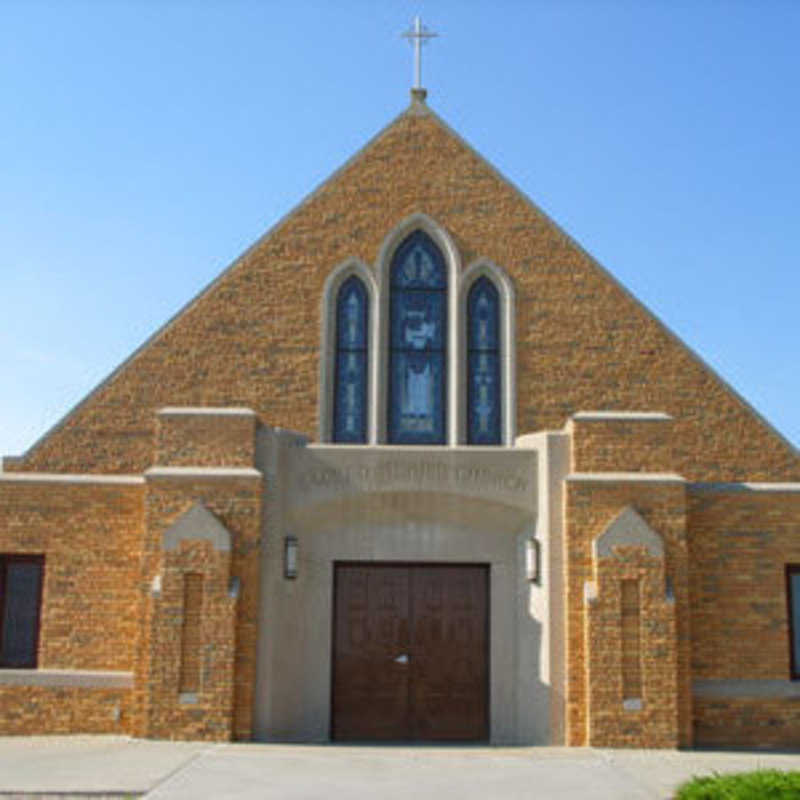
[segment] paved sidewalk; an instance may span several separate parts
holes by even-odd
[[[62,736],[0,737],[0,799],[11,795],[49,794],[108,795],[141,795],[160,783],[180,767],[185,767],[195,755],[208,748],[208,744],[141,740],[118,736],[77,736]]]
[[[527,748],[224,744],[157,742],[102,736],[0,738],[0,798],[19,797],[144,797],[149,800],[195,800],[208,797],[223,800],[308,800],[344,798],[348,800],[439,800],[455,794],[461,800],[567,800],[667,800],[680,783],[696,774],[749,770],[759,767],[800,770],[800,754],[740,752],[609,750],[558,748]]]

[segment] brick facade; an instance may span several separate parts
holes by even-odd
[[[325,279],[337,265],[353,257],[374,265],[385,237],[401,220],[422,211],[450,232],[465,267],[481,256],[504,268],[516,288],[517,431],[559,430],[576,411],[598,409],[665,411],[674,417],[675,470],[690,480],[800,480],[797,454],[595,262],[420,103],[413,105],[206,290],[178,317],[156,335],[12,468],[27,471],[140,473],[149,466],[157,410],[166,406],[241,406],[253,409],[263,420],[314,437],[318,428],[318,393],[322,292]]]
[[[37,671],[30,680],[0,669],[0,733],[125,732],[151,737],[246,740],[252,736],[259,626],[262,565],[284,532],[270,529],[281,502],[256,451],[260,425],[280,426],[313,438],[319,427],[322,292],[330,272],[349,258],[374,266],[389,232],[412,214],[424,213],[450,233],[464,269],[481,257],[503,268],[515,290],[516,429],[519,433],[565,430],[570,442],[570,473],[563,482],[564,642],[564,686],[566,743],[572,745],[674,747],[696,743],[786,745],[800,742],[800,718],[790,679],[785,564],[800,562],[799,454],[557,227],[442,123],[423,103],[415,103],[158,333],[24,455],[6,459],[0,478],[0,553],[45,556]]]

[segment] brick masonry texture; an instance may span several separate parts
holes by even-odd
[[[254,459],[257,418],[253,415],[166,413],[157,414],[155,465],[164,466],[252,466]]]
[[[688,562],[686,535],[685,489],[682,484],[627,482],[606,483],[569,481],[566,496],[567,522],[565,562],[567,581],[566,615],[567,699],[566,726],[567,744],[609,746],[661,746],[690,745],[692,741],[691,697],[689,663],[690,631],[689,627]],[[642,675],[645,692],[643,713],[622,711],[620,580],[639,579],[643,588],[642,619],[643,644]],[[645,520],[663,538],[665,554],[663,566],[654,565],[635,553],[625,553],[625,559],[605,558],[596,565],[591,543],[602,534],[623,508],[633,505]],[[663,601],[667,577],[674,589],[674,643],[665,650],[669,622]],[[584,595],[586,582],[598,583],[598,600],[587,605]],[[647,634],[654,624],[661,632],[658,636]],[[674,659],[675,677],[670,679],[670,660]]]
[[[800,493],[760,493],[743,491],[699,492],[689,495],[689,546],[691,573],[692,676],[696,679],[790,679],[790,645],[785,573],[786,564],[800,564]],[[796,698],[771,699],[708,699],[696,700],[694,712],[698,743],[765,744],[797,745],[800,740],[800,701]]]
[[[507,271],[515,290],[517,432],[560,429],[577,410],[666,411],[673,420],[573,420],[569,425],[573,473],[676,472],[689,481],[800,481],[800,457],[582,251],[422,105],[416,103],[180,314],[24,456],[6,460],[5,467],[24,472],[143,474],[150,467],[253,467],[258,420],[315,437],[318,425],[322,290],[330,271],[352,256],[374,265],[385,237],[406,217],[423,212],[451,233],[465,267],[482,257]],[[39,667],[134,672],[132,690],[0,686],[0,733],[125,732],[143,736],[218,740],[251,738],[262,539],[266,534],[265,481],[257,472],[198,472],[150,472],[140,484],[0,480],[0,553],[45,554]],[[567,480],[564,502],[566,741],[572,745],[673,747],[693,744],[796,744],[800,738],[797,700],[692,697],[691,680],[789,679],[789,650],[784,564],[800,562],[800,492],[711,491],[679,481],[590,480]],[[664,541],[663,557],[640,546],[620,546],[610,555],[596,557],[591,543],[630,505]],[[187,533],[174,549],[164,549],[164,532],[198,503],[215,516],[230,535],[230,549]],[[201,613],[182,659],[186,575],[202,577]],[[637,581],[640,630],[622,627],[622,581]],[[254,415],[158,410],[175,407],[252,408]],[[624,705],[623,674],[641,687],[641,708]],[[197,687],[181,694],[181,666]]]
[[[595,566],[597,598],[587,602],[585,614],[585,645],[587,657],[586,683],[588,727],[585,744],[604,747],[677,747],[680,743],[679,695],[675,603],[666,597],[664,559],[650,556],[642,547],[619,548],[613,557],[600,559]],[[641,693],[634,698],[626,697],[622,687],[626,666],[623,661],[622,586],[625,581],[636,581],[639,589],[639,658]],[[624,700],[639,699],[642,708],[625,708]]]
[[[568,426],[572,433],[572,472],[668,472],[675,469],[673,433],[671,420],[593,420],[589,421],[571,420]]]
[[[775,699],[754,698],[721,699],[696,698],[694,704],[696,743],[707,746],[787,747],[796,748],[800,739],[800,697]]]
[[[144,715],[137,729],[148,736],[160,736],[176,731],[189,738],[226,739],[250,739],[256,651],[263,482],[260,478],[228,479],[219,480],[149,479],[146,498],[146,522],[141,577],[146,635],[142,640],[136,671],[137,704]],[[183,575],[186,571],[204,575],[204,635],[207,659],[200,671],[205,677],[195,705],[179,702],[180,645],[183,616]],[[208,542],[182,542],[178,553],[164,553],[161,544],[164,531],[198,499],[217,517],[233,536],[232,551],[223,554],[213,550]],[[162,574],[162,596],[154,598],[150,590],[154,576]],[[231,579],[237,577],[241,587],[235,603],[228,595]]]
[[[353,256],[374,264],[384,237],[403,219],[418,211],[429,215],[451,233],[466,266],[479,256],[489,258],[507,271],[516,286],[517,428],[521,432],[561,428],[573,412],[586,409],[659,410],[674,415],[675,469],[692,480],[800,480],[800,461],[796,451],[764,424],[585,254],[433,115],[417,104],[411,107],[188,308],[14,467],[21,470],[136,473],[149,466],[156,409],[165,405],[252,407],[264,421],[315,437],[317,422],[321,295],[325,278],[336,265]]]
[[[0,553],[45,554],[44,578],[38,660],[39,668],[97,670],[130,670],[139,629],[137,612],[140,541],[143,518],[144,487],[93,484],[13,483],[0,482]]]
[[[82,733],[103,733],[126,734],[130,732],[130,713],[131,691],[116,689],[14,686],[0,686],[0,708],[2,715],[0,730],[5,735],[59,734]]]

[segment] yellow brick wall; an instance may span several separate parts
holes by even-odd
[[[790,680],[790,643],[785,571],[786,563],[800,564],[800,492],[708,491],[693,490],[689,498],[689,536],[692,649],[692,676],[698,680]],[[796,698],[743,698],[696,698],[694,712],[696,739],[700,744],[796,745],[800,738],[800,715]]]
[[[131,690],[123,689],[23,686],[0,686],[0,735],[63,734],[86,733],[130,734],[131,730]]]
[[[203,684],[202,675],[204,665],[203,658],[204,647],[211,638],[206,635],[203,623],[207,615],[203,600],[203,587],[204,577],[202,573],[183,571],[183,601],[181,635],[179,692],[197,692]],[[227,590],[227,586],[223,586],[223,591]]]
[[[789,641],[785,570],[786,563],[800,564],[800,492],[789,493],[736,491],[722,492],[694,491],[689,498],[689,541],[692,619],[692,671],[696,679],[789,679]]]
[[[589,731],[589,655],[586,626],[585,584],[597,579],[591,544],[626,506],[632,506],[664,540],[664,574],[671,582],[675,596],[676,638],[674,648],[677,671],[675,701],[677,712],[677,743],[686,746],[692,742],[691,699],[689,664],[690,641],[685,499],[685,489],[682,483],[571,481],[567,482],[566,499],[565,564],[566,572],[566,647],[567,669],[566,701],[566,738],[569,745],[586,745]],[[607,720],[617,720],[619,712],[606,712],[621,694],[621,667],[618,662],[620,642],[607,643],[599,625],[597,638],[592,640],[597,657],[616,659],[619,674],[614,678],[620,686],[610,686],[608,695],[592,709]],[[614,742],[628,746],[667,746],[669,740],[660,728],[646,727],[647,714],[636,719],[632,714],[629,719],[637,722],[640,732]],[[620,614],[618,578],[642,578],[637,568],[606,581],[605,596],[616,591],[617,598],[601,608],[611,608],[617,628]],[[644,654],[642,662],[643,679],[646,684],[649,675],[660,675],[659,648],[653,644]],[[607,728],[595,741],[611,743],[611,737]],[[649,598],[658,592],[652,585]],[[646,627],[650,622],[644,617],[642,623]],[[599,597],[604,597],[601,583]],[[658,727],[664,720],[659,717]]]
[[[38,665],[42,669],[133,670],[135,644],[139,631],[137,611],[140,544],[143,522],[143,485],[116,485],[81,483],[24,482],[0,481],[0,553],[44,554],[45,558]]]
[[[184,413],[158,413],[156,427],[156,445],[153,463],[162,466],[252,466],[254,459],[257,418],[252,414],[219,414],[207,413],[193,414]]]
[[[672,420],[594,419],[590,420],[572,419],[567,427],[572,433],[572,472],[672,472],[676,466],[674,455],[673,429]]]
[[[718,698],[694,698],[695,738],[698,745],[709,746],[776,747],[795,749],[800,741],[800,703],[796,698],[790,699],[740,698],[736,699]]]
[[[800,479],[800,460],[795,450],[776,436],[579,249],[434,117],[407,112],[245,257],[24,459],[15,470],[139,472],[150,464],[156,408],[169,405],[247,406],[254,409],[266,422],[316,436],[322,291],[325,279],[334,267],[352,256],[374,264],[384,238],[401,220],[418,211],[429,215],[452,234],[466,266],[480,255],[507,269],[516,287],[517,419],[519,432],[561,428],[572,413],[584,409],[662,410],[675,416],[675,469],[690,479]]]
[[[690,743],[680,737],[678,666],[675,603],[666,598],[664,560],[649,554],[638,546],[618,549],[613,556],[600,559],[596,566],[597,596],[585,607],[587,733],[585,743],[592,746],[666,748]],[[623,589],[624,584],[635,585],[635,610],[635,632],[624,622],[625,599]],[[641,700],[641,708],[625,708],[624,700]],[[636,640],[635,650],[626,652],[626,636]],[[627,688],[624,684],[626,676],[635,678]]]
[[[137,676],[137,698],[141,703],[141,725],[136,728],[137,734],[155,738],[171,738],[213,740],[231,740],[233,733],[235,682],[234,673],[236,600],[229,596],[230,566],[229,554],[215,551],[208,541],[183,541],[178,552],[167,554],[161,566],[162,585],[160,595],[149,597],[146,619],[149,624],[148,651],[143,660],[147,672]],[[204,592],[202,618],[193,618],[193,609],[186,606],[185,584],[188,576],[201,577]],[[197,623],[190,642],[184,641],[186,621]],[[192,673],[192,686],[183,686],[182,681],[187,675],[187,666]]]
[[[262,479],[249,477],[217,479],[199,477],[192,479],[150,479],[146,495],[146,532],[140,584],[148,589],[143,598],[142,614],[148,634],[143,638],[137,664],[136,697],[143,714],[152,718],[137,721],[138,729],[150,735],[163,735],[167,730],[181,731],[175,735],[195,737],[250,739],[255,675],[259,593]],[[214,644],[214,651],[207,656],[223,666],[227,647],[235,650],[231,675],[225,679],[209,668],[206,692],[201,691],[196,706],[178,703],[183,593],[183,574],[194,571],[204,575],[205,604],[204,637]],[[165,553],[162,548],[163,532],[199,499],[232,534],[232,549],[222,569],[218,554],[205,542],[183,544],[179,554]],[[225,605],[230,581],[234,576],[241,581],[237,602]],[[163,574],[162,598],[155,599],[149,593],[154,575]],[[230,622],[230,641],[226,626],[228,609],[236,615]],[[209,602],[216,597],[213,614]]]

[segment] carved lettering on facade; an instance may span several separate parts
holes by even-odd
[[[310,468],[296,475],[296,488],[304,492],[318,490],[345,491],[349,490],[364,491],[411,486],[421,490],[441,491],[448,489],[456,489],[523,494],[529,490],[529,478],[520,472],[471,465],[455,466],[440,462],[416,462],[388,461],[377,465],[359,465],[336,467],[319,466]]]

